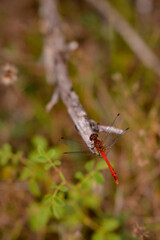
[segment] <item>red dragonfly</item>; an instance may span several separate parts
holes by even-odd
[[[110,144],[106,147],[104,143],[97,137],[99,137],[98,133],[93,133],[91,134],[89,139],[93,142],[95,150],[96,150],[97,155],[101,155],[103,157],[107,164],[116,183],[117,184],[119,184],[118,178],[108,159],[107,157],[107,153],[108,154],[112,147],[119,139],[129,128],[126,128],[125,130],[120,133],[122,134],[120,134],[112,140]],[[86,153],[85,151],[83,152],[84,151],[81,151],[77,152],[65,152],[65,154],[72,153]],[[107,135],[107,139],[111,133],[110,131]],[[115,119],[113,123],[114,123],[116,119]],[[120,114],[116,115],[119,116],[119,115]],[[111,127],[113,125],[112,123]]]
[[[117,175],[116,174],[109,161],[108,160],[108,159],[105,153],[106,149],[103,145],[102,140],[101,142],[98,138],[98,134],[96,133],[94,133],[90,135],[90,141],[93,141],[94,142],[94,146],[98,154],[99,154],[103,157],[107,164],[117,184],[119,184]]]

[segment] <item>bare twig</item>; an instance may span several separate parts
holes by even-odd
[[[99,131],[100,132],[111,132],[117,134],[122,134],[123,130],[116,128],[112,126],[110,126],[98,125]]]
[[[55,89],[50,101],[49,102],[46,107],[46,110],[49,112],[57,103],[59,99],[59,93],[58,89]]]
[[[46,72],[51,76],[49,82],[55,82],[56,86],[56,92],[54,93],[50,102],[47,106],[47,109],[50,110],[53,105],[58,101],[58,95],[62,100],[65,105],[66,105],[68,112],[76,127],[76,128],[83,139],[92,152],[96,153],[95,152],[91,143],[88,137],[95,131],[99,131],[99,125],[95,121],[91,120],[87,117],[87,114],[84,109],[80,103],[77,94],[73,90],[72,85],[69,79],[66,61],[66,54],[68,51],[68,47],[66,43],[63,35],[61,31],[61,26],[59,18],[56,8],[55,1],[49,0],[40,0],[40,13],[45,25],[48,25],[47,29],[49,29],[45,32],[44,45],[44,57]],[[117,128],[117,133],[121,133],[123,131]],[[103,131],[108,131],[109,127],[105,127]],[[111,132],[113,129],[115,133],[115,128],[111,128]]]
[[[116,30],[122,37],[127,43],[133,51],[142,62],[145,66],[151,69],[157,74],[160,76],[160,61],[157,56],[156,56],[142,39],[120,14],[110,5],[108,1],[100,0],[87,0],[85,1],[92,5],[95,9],[101,16],[104,20],[106,22],[111,21],[110,22],[114,23],[114,26]]]
[[[49,0],[43,1],[45,0],[39,0],[40,2],[40,14],[42,17],[42,32],[46,35],[45,40],[43,51],[43,59],[46,72],[46,75],[48,83],[52,84],[56,82],[55,75],[55,73],[56,69],[55,64],[57,53],[57,52],[64,51],[65,48],[66,50],[66,47],[63,36],[61,33],[59,26],[60,25],[60,21],[59,16],[56,9],[56,6],[53,1]]]

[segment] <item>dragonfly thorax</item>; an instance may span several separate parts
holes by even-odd
[[[98,139],[94,141],[94,146],[96,149],[98,153],[100,153],[105,150],[105,148],[100,140],[99,141]]]

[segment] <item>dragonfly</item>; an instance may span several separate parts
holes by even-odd
[[[89,138],[92,143],[93,141],[93,144],[96,154],[100,156],[104,159],[107,164],[112,175],[117,185],[118,184],[119,184],[118,178],[116,173],[112,166],[111,165],[107,157],[107,156],[114,144],[118,141],[121,136],[127,132],[129,128],[127,128],[120,133],[122,134],[120,134],[113,139],[108,145],[104,143],[106,142],[102,140],[101,139],[99,135],[100,135],[99,133],[95,132],[92,133]],[[86,151],[78,151],[74,152],[64,152],[64,154],[77,153],[86,153]],[[108,139],[111,134],[111,131],[108,132],[103,135]],[[119,115],[118,113],[117,116],[111,125],[112,126]],[[60,138],[63,139],[65,138]]]
[[[93,141],[94,142],[94,146],[96,150],[97,153],[103,157],[107,164],[115,181],[117,183],[115,184],[119,184],[118,178],[116,173],[110,163],[107,157],[106,150],[106,148],[103,143],[99,138],[98,140],[98,134],[96,133],[94,133],[90,135],[90,141]],[[115,143],[116,140],[117,142],[120,136],[118,136],[118,137],[114,139],[114,143],[113,141],[112,144],[108,147],[107,151],[108,153],[111,148]],[[123,135],[128,129],[129,128],[125,129],[122,133]]]

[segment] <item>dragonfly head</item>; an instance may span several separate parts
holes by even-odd
[[[96,133],[94,133],[90,135],[90,141],[94,141],[97,140],[98,136],[98,134]]]

